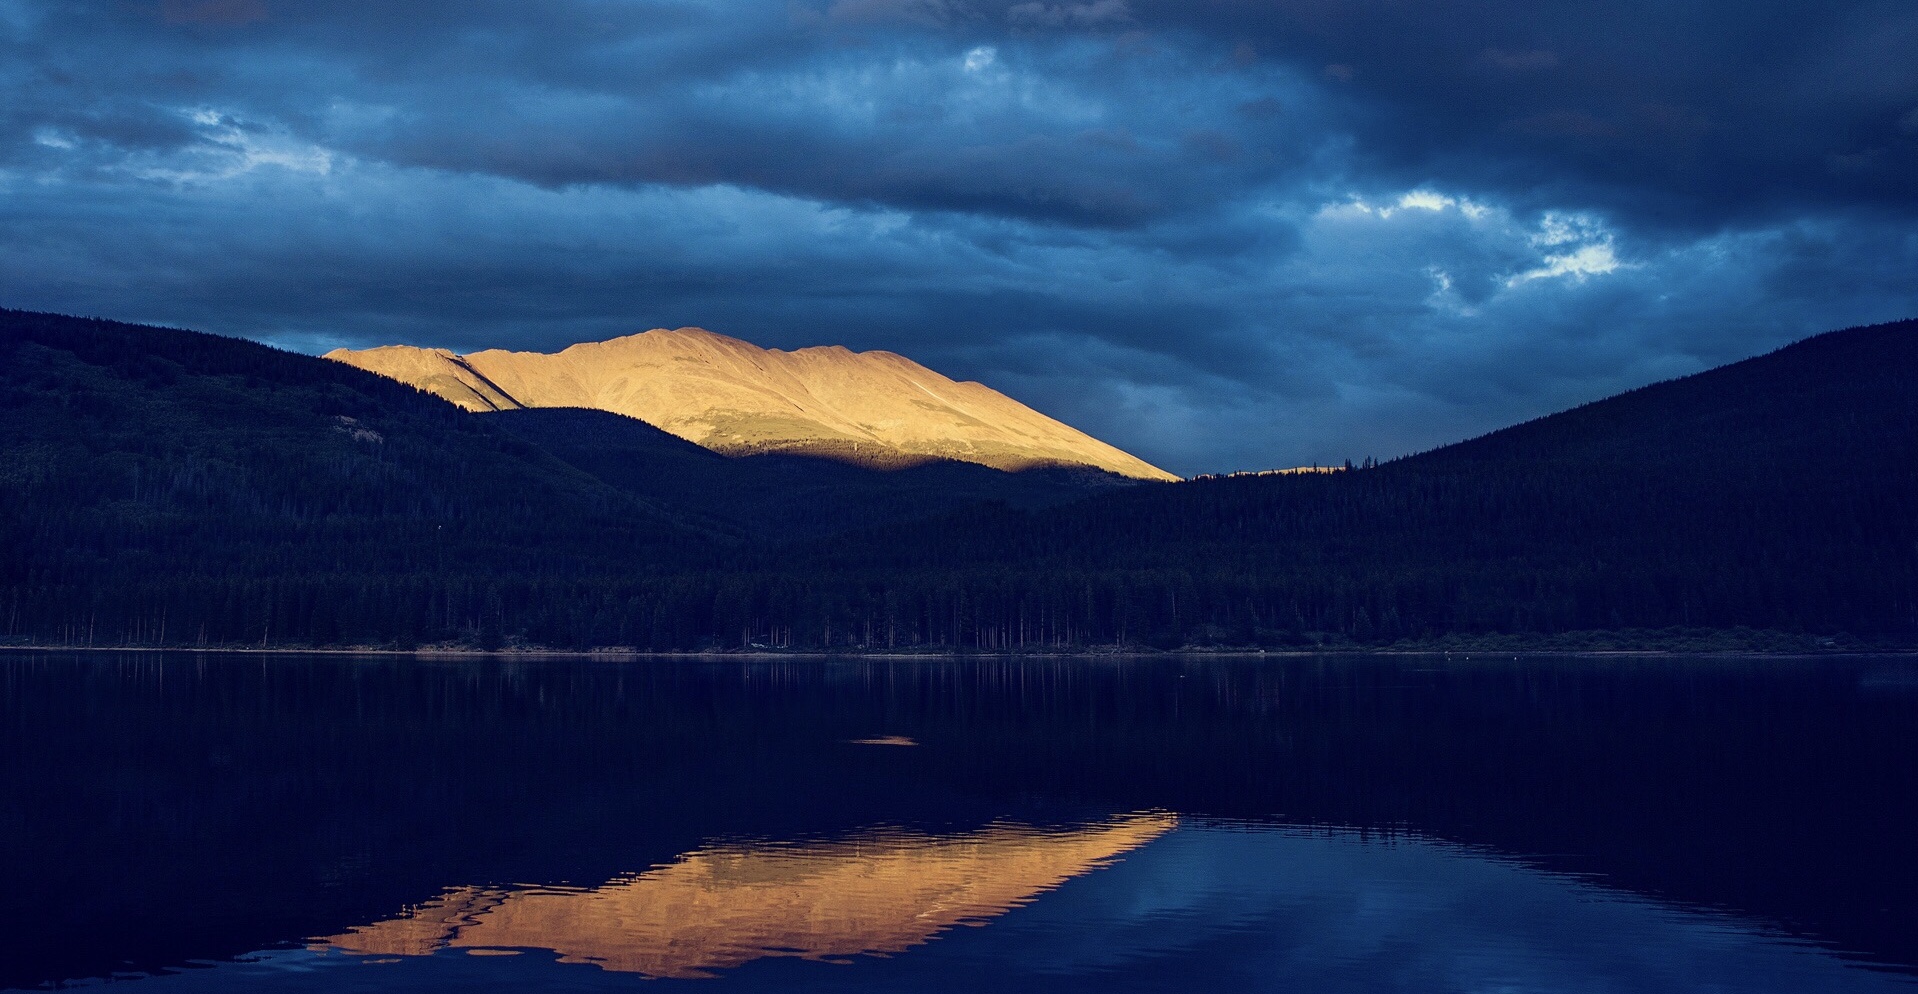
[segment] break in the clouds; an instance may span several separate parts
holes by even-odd
[[[777,347],[832,343],[901,351],[953,375],[980,379],[1174,470],[1189,473],[1395,455],[1757,352],[1826,328],[1918,315],[1918,9],[1902,3],[1745,3],[1416,5],[1377,0],[964,2],[960,0],[392,2],[253,0],[0,1],[0,304],[180,324],[310,349],[383,343],[544,348],[656,326],[696,324]]]

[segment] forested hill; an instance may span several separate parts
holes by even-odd
[[[717,458],[638,424],[587,411],[476,415],[357,369],[229,338],[0,311],[0,640],[41,644],[631,647],[637,649],[815,648],[1032,650],[1094,647],[1436,645],[1494,638],[1610,644],[1757,628],[1777,646],[1918,645],[1918,338],[1918,321],[1833,332],[1743,363],[1654,386],[1375,468],[1324,475],[1240,477],[1108,488],[1094,480],[893,474]],[[895,524],[773,547],[751,536],[813,533],[874,521]],[[903,523],[914,509],[946,516]]]
[[[104,644],[134,643],[394,641],[436,612],[444,630],[480,630],[491,582],[502,576],[577,580],[616,572],[633,575],[706,555],[727,537],[675,518],[434,397],[369,372],[244,341],[198,333],[0,310],[0,504],[0,616],[13,639]]]
[[[1056,578],[1071,576],[1084,610],[1068,612],[1105,639],[1124,628],[1134,638],[1270,643],[1335,636],[1380,641],[1465,633],[1739,626],[1827,634],[1918,633],[1918,322],[1909,321],[1824,334],[1761,357],[1645,388],[1379,467],[1326,475],[1228,477],[1125,492],[1056,513],[973,515],[936,530],[897,532],[858,547],[817,548],[818,557],[845,570],[995,572],[1019,589],[1056,587]]]
[[[1861,464],[1895,462],[1918,446],[1918,394],[1912,375],[1918,368],[1918,321],[1904,321],[1819,334],[1762,356],[1636,390],[1404,460],[1426,467],[1523,461],[1617,467],[1637,466],[1676,477],[1701,464],[1743,468],[1746,472],[1772,475],[1821,469],[1836,473],[1869,469]]]
[[[1378,549],[1385,535],[1494,542],[1505,535],[1515,554],[1538,549],[1538,540],[1606,545],[1652,534],[1690,548],[1717,542],[1785,551],[1821,537],[1849,551],[1887,550],[1917,519],[1899,514],[1918,498],[1918,320],[1825,333],[1766,355],[1643,388],[1370,469],[1323,475],[1239,475],[1114,495],[1077,513],[1040,518],[1018,555],[1065,555],[1089,561],[1142,562],[1143,549],[1216,542],[1262,558],[1277,550],[1266,543],[1284,538]],[[993,556],[1007,544],[955,541],[962,555]],[[1124,530],[1124,544],[1106,542],[1104,532]],[[906,551],[891,541],[878,547]]]
[[[70,644],[368,645],[549,643],[694,645],[710,637],[711,579],[738,562],[743,544],[918,518],[988,499],[1040,507],[1135,482],[1089,468],[1005,473],[982,466],[934,463],[891,474],[802,456],[723,457],[632,419],[597,411],[545,410],[478,416],[384,375],[231,337],[0,309],[0,641]],[[705,601],[688,612],[634,601],[634,584],[648,580]],[[699,575],[699,585],[659,579]]]

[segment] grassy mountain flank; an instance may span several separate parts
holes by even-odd
[[[976,382],[958,382],[890,351],[854,352],[836,345],[786,351],[761,347],[699,328],[655,329],[602,342],[579,343],[552,354],[492,349],[466,355],[405,345],[329,352],[326,357],[413,384],[477,412],[534,408],[590,408],[631,416],[716,452],[737,456],[767,454],[807,455],[882,469],[897,469],[934,461],[967,462],[1012,471],[1054,466],[1089,467],[1141,480],[1170,481],[1177,477]]]

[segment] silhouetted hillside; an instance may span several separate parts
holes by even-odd
[[[290,645],[451,643],[673,649],[744,647],[1057,649],[1092,646],[1461,644],[1502,638],[1562,645],[1668,642],[1725,644],[1719,633],[1756,628],[1769,645],[1918,644],[1918,321],[1834,332],[1743,363],[1647,388],[1379,467],[1326,475],[1243,477],[1108,488],[1096,477],[937,466],[887,474],[793,457],[722,458],[634,421],[594,412],[554,410],[475,415],[362,371],[233,339],[7,311],[0,314],[0,502],[0,614],[8,640],[40,643]],[[760,539],[812,536],[887,520],[879,527],[778,545]]]
[[[393,640],[420,636],[430,614],[444,619],[428,631],[480,631],[488,597],[484,583],[501,577],[574,578],[603,573],[615,565],[627,576],[707,553],[715,539],[432,396],[364,371],[239,340],[196,333],[0,310],[0,435],[7,456],[0,466],[1,614],[10,637],[85,643],[230,641],[317,643]]]
[[[793,455],[723,456],[631,417],[597,410],[545,408],[504,411],[476,416],[499,425],[619,489],[681,511],[709,516],[763,541],[789,541],[941,515],[982,501],[1000,501],[1015,507],[1041,508],[1140,483],[1091,468],[1053,468],[1006,472],[971,463],[931,462],[887,472],[822,458]]]
[[[816,551],[823,560],[849,570],[993,572],[1012,599],[993,611],[993,625],[1017,625],[1010,615],[1061,617],[1097,642],[1119,637],[1271,644],[1330,635],[1373,641],[1463,633],[1741,626],[1824,633],[1918,632],[1918,381],[1918,321],[1824,334],[1759,358],[1643,389],[1373,469],[1326,475],[1234,477],[1123,492],[1058,513],[973,515],[934,531],[895,532],[873,542]]]

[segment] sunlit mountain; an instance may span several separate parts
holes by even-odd
[[[853,352],[837,345],[781,352],[697,328],[657,329],[604,342],[578,344],[553,354],[488,350],[461,356],[442,349],[390,346],[360,351],[336,350],[325,356],[406,382],[474,411],[564,407],[600,409],[635,417],[709,449],[731,455],[779,452],[826,456],[867,466],[892,467],[946,459],[1014,471],[1043,466],[1088,466],[1139,479],[1171,480],[1177,477],[975,382],[958,382],[889,351]]]

